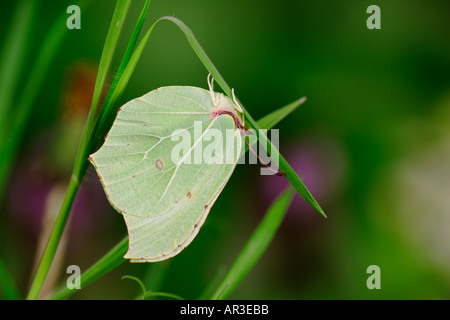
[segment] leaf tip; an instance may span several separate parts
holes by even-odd
[[[324,211],[323,210],[319,205],[316,209],[324,218],[328,218]]]

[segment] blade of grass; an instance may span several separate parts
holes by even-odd
[[[257,121],[258,126],[267,130],[270,130],[287,116],[295,110],[306,101],[306,96],[295,101],[268,114],[262,118]],[[249,147],[245,144],[246,152]],[[252,145],[252,146],[258,142],[254,141]]]
[[[14,282],[13,281],[11,276],[1,259],[0,260],[0,286],[1,294],[5,300],[16,300],[20,299],[20,295]]]
[[[293,191],[290,187],[277,198],[268,210],[264,218],[252,235],[239,255],[235,260],[232,266],[227,274],[210,299],[216,300],[219,299],[225,299],[239,284],[258,261],[272,240],[282,221],[292,199]]]
[[[112,249],[103,257],[82,274],[80,280],[82,288],[86,287],[90,283],[109,272],[124,262],[125,260],[123,257],[126,253],[128,249],[128,239],[126,236],[123,240]],[[57,300],[64,299],[68,297],[72,294],[78,290],[76,289],[70,289],[66,286],[64,286],[56,293],[49,299],[53,300]]]
[[[284,119],[284,118],[295,110],[306,101],[306,97],[301,97],[303,98],[298,99],[287,105],[274,111],[267,115],[257,121],[258,126],[261,128],[268,129],[273,127],[279,122]]]
[[[102,54],[97,77],[90,111],[74,166],[74,170],[72,175],[59,213],[38,267],[33,280],[27,299],[37,299],[42,287],[53,259],[69,215],[74,200],[84,174],[85,163],[87,160],[84,156],[89,136],[93,126],[94,118],[102,89],[104,85],[107,73],[110,67],[117,43],[131,0],[118,0],[115,9]]]

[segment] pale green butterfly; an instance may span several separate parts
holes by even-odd
[[[245,134],[242,110],[233,95],[233,101],[224,95],[213,91],[213,78],[210,82],[209,75],[208,79],[209,91],[201,88],[185,86],[172,86],[159,88],[127,103],[121,107],[102,147],[89,157],[99,176],[108,199],[112,206],[123,215],[128,229],[129,237],[129,247],[125,257],[133,262],[154,262],[167,259],[176,255],[189,245],[198,233],[214,203],[229,179],[243,150],[242,138]],[[175,149],[179,147],[181,138],[185,139],[195,137],[186,143],[182,155],[173,161]],[[196,154],[204,157],[201,162],[195,161]],[[201,129],[201,136],[195,135],[196,126]],[[231,139],[221,139],[220,135],[225,138],[231,130],[232,135]],[[208,147],[216,152],[206,153]],[[203,147],[204,140],[212,141]],[[223,148],[216,148],[222,142]]]

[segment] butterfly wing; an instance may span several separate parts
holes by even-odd
[[[129,233],[129,249],[125,257],[134,262],[151,262],[163,260],[174,256],[186,247],[197,234],[215,201],[230,177],[242,151],[242,140],[232,117],[226,115],[212,118],[211,111],[214,107],[210,93],[204,89],[191,87],[165,87],[151,92],[124,105],[119,112],[104,144],[90,159],[97,171],[108,198],[113,207],[123,214]],[[184,147],[180,149],[180,142]]]

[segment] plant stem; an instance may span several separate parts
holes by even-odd
[[[66,223],[69,216],[70,210],[80,185],[77,178],[72,175],[62,205],[46,247],[41,258],[38,268],[36,272],[29,292],[27,298],[28,300],[33,299],[37,299],[46,277],[55,254]]]

